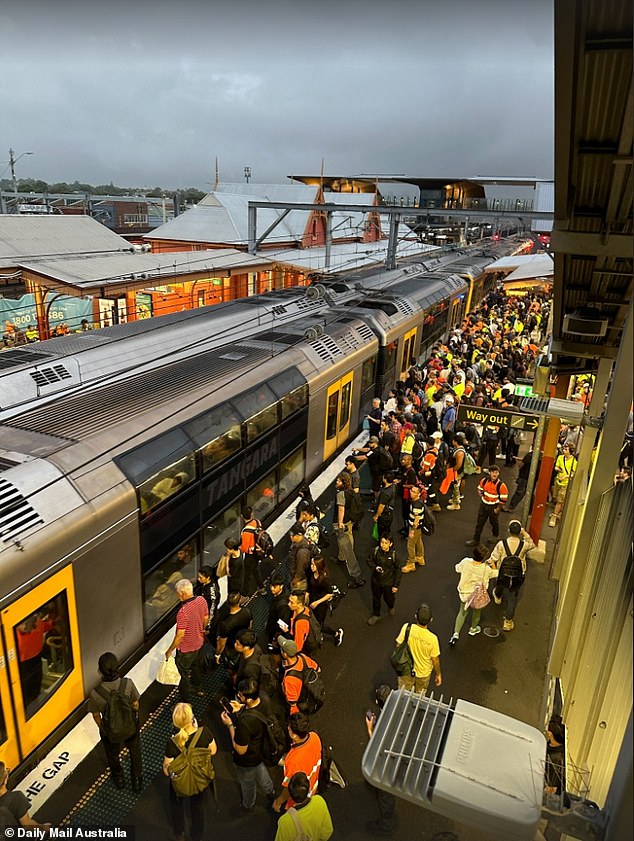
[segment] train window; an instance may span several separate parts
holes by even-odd
[[[194,448],[191,440],[182,429],[176,428],[122,456],[115,459],[125,474],[137,486],[156,475],[162,470],[169,467],[185,455],[192,453]]]
[[[241,507],[239,503],[235,503],[218,516],[205,525],[204,540],[204,547],[202,564],[215,567],[225,550],[224,541],[229,537],[239,538],[241,526],[240,519]]]
[[[231,404],[226,403],[196,418],[184,427],[195,442],[201,446],[203,472],[207,472],[241,448],[241,419]]]
[[[305,449],[302,447],[287,458],[281,463],[279,489],[280,501],[289,496],[302,482],[304,478],[305,464]]]
[[[305,384],[298,387],[281,399],[281,403],[282,419],[285,419],[299,409],[307,405],[308,401],[308,386]]]
[[[197,573],[199,559],[196,540],[192,539],[183,545],[144,577],[144,623],[146,630],[151,627],[177,605],[178,599],[174,586],[182,578],[194,580]]]
[[[329,440],[336,436],[339,398],[339,391],[334,391],[328,398],[326,429],[326,438]]]
[[[140,500],[141,513],[143,514],[155,508],[165,500],[173,496],[182,490],[194,480],[196,475],[194,453],[180,459],[149,478],[137,488]]]
[[[265,518],[268,514],[272,512],[276,504],[276,479],[275,472],[273,471],[247,492],[247,504],[253,508],[253,516],[261,520]]]
[[[13,629],[17,647],[19,662],[19,671],[25,719],[30,719],[51,696],[73,669],[73,659],[66,592],[62,592],[23,619]]]
[[[245,421],[247,443],[250,443],[277,423],[277,398],[267,384],[260,384],[248,392],[236,398],[232,401]]]
[[[376,370],[377,358],[375,356],[363,362],[361,378],[361,390],[363,394],[368,389],[374,386],[376,375]]]
[[[306,382],[305,377],[300,373],[298,369],[293,367],[283,372],[268,380],[268,384],[271,388],[276,396],[280,399],[304,385]]]
[[[352,382],[350,381],[343,385],[341,393],[341,408],[339,424],[339,430],[342,431],[349,421],[351,405],[352,389]]]

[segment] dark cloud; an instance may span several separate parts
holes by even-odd
[[[252,166],[255,181],[281,181],[287,173],[317,172],[323,157],[327,173],[384,172],[430,175],[511,174],[549,177],[552,173],[553,99],[552,0],[462,0],[322,1],[317,4],[284,1],[223,3],[186,0],[179,2],[23,2],[0,9],[0,43],[4,63],[0,92],[4,145],[18,151],[33,150],[35,155],[20,162],[18,176],[132,185],[198,186],[205,190],[213,180],[216,156],[224,180],[241,180],[244,165]]]

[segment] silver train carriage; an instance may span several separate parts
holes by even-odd
[[[201,563],[216,563],[226,536],[238,534],[240,507],[249,503],[264,521],[296,496],[296,489],[357,433],[376,387],[381,352],[399,375],[424,347],[463,318],[466,284],[453,277],[368,297],[367,307],[333,307],[204,351],[196,345],[182,358],[159,359],[124,378],[118,373],[103,383],[53,396],[29,409],[0,415],[0,568],[2,576],[0,662],[0,759],[25,773],[83,713],[86,693],[97,683],[96,659],[105,650],[112,650],[127,667],[137,660],[172,623],[177,599],[172,585],[181,577],[194,578]],[[112,342],[106,342],[101,351],[106,361],[112,352]],[[440,320],[428,321],[439,306],[443,311]],[[159,325],[151,333],[161,343]],[[168,334],[175,321],[166,315]]]

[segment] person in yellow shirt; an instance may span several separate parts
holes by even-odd
[[[562,454],[557,457],[555,464],[555,509],[549,520],[549,527],[555,527],[559,521],[562,512],[569,483],[574,474],[577,467],[577,460],[572,449],[569,445],[564,444]]]

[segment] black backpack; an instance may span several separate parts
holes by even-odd
[[[309,622],[309,631],[304,643],[303,650],[306,654],[312,654],[320,648],[322,639],[321,628],[319,622],[311,609],[307,607],[307,612],[301,614],[297,619],[302,619]]]
[[[507,554],[500,566],[498,576],[498,584],[510,590],[518,589],[522,586],[525,576],[520,555],[525,542],[521,539],[515,553],[511,552],[506,538],[502,543]]]
[[[302,669],[291,669],[285,674],[300,678],[302,682],[302,688],[297,705],[299,710],[307,715],[311,715],[317,712],[323,705],[326,693],[325,687],[320,674],[317,670],[309,666],[300,653],[299,658],[302,664]]]
[[[422,525],[421,529],[424,534],[429,535],[433,534],[435,530],[436,523],[436,519],[429,507],[425,503],[422,521]]]
[[[257,709],[251,708],[245,708],[241,715],[250,715],[261,721],[264,725],[264,729],[261,750],[262,761],[269,767],[273,767],[278,765],[280,760],[287,752],[289,745],[289,741],[286,729],[274,715],[266,716]]]
[[[256,534],[254,550],[254,554],[261,560],[273,557],[274,546],[274,542],[269,533],[265,529],[260,529]]]
[[[355,493],[353,490],[346,490],[345,495],[345,502],[346,500],[344,516],[346,521],[352,521],[354,525],[360,523],[363,518],[364,514],[363,504],[359,493]]]
[[[390,452],[380,445],[377,448],[378,460],[379,468],[381,472],[386,472],[393,469],[394,463],[392,454]]]
[[[136,713],[132,706],[130,695],[125,693],[125,688],[131,682],[126,678],[121,678],[117,690],[107,690],[101,684],[96,687],[96,692],[104,698],[106,705],[102,715],[102,721],[101,728],[108,741],[113,744],[119,744],[131,738],[138,731],[138,726]]]

